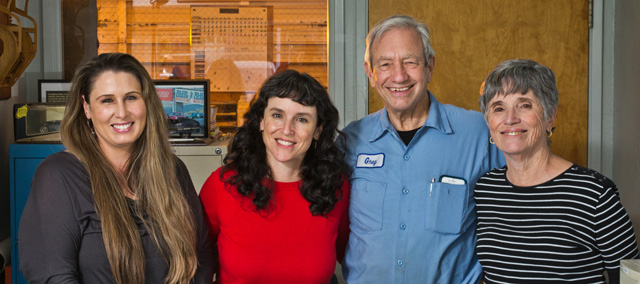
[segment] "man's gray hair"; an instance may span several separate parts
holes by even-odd
[[[429,30],[425,24],[420,22],[415,21],[412,17],[404,15],[394,15],[378,22],[370,31],[366,39],[366,48],[364,60],[373,71],[372,60],[371,47],[375,41],[388,31],[396,28],[409,29],[415,30],[420,35],[422,42],[424,56],[426,61],[424,65],[428,65],[432,57],[436,55],[430,44]]]

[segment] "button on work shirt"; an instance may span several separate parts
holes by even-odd
[[[489,143],[489,131],[480,112],[465,110],[454,106],[441,104],[429,93],[431,103],[428,118],[407,146],[402,141],[388,118],[386,108],[348,125],[343,131],[347,138],[346,161],[354,170],[351,180],[352,191],[349,213],[351,231],[343,268],[347,282],[351,284],[366,283],[478,283],[483,273],[474,250],[476,238],[476,217],[473,191],[476,181],[485,173],[504,164],[504,158],[494,145]]]

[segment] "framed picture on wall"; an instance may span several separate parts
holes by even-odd
[[[180,143],[190,144],[207,143],[210,137],[209,124],[210,120],[209,113],[209,80],[205,79],[203,80],[154,80],[156,92],[160,99],[168,122],[170,141],[175,144]]]
[[[66,103],[69,92],[71,86],[71,82],[66,80],[48,80],[42,79],[38,80],[38,84],[39,102],[56,103]]]

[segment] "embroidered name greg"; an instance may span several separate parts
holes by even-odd
[[[384,162],[384,154],[380,153],[381,154],[359,154],[357,158],[357,162],[356,167],[361,168],[380,168],[383,166]]]

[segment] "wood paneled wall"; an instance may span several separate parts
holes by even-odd
[[[412,0],[369,0],[369,27],[392,14],[407,14],[426,23],[431,33],[431,42],[436,54],[435,69],[429,89],[440,101],[469,109],[479,110],[478,101],[480,85],[488,73],[500,62],[514,58],[526,58],[534,60],[551,68],[556,75],[560,98],[556,123],[556,131],[551,139],[552,151],[564,158],[582,165],[587,166],[588,96],[588,0],[524,0],[520,1],[504,0],[438,0],[434,1]],[[369,111],[374,112],[382,108],[383,104],[375,90],[369,89]]]
[[[11,87],[0,87],[0,100],[5,99],[9,99],[11,96]],[[9,24],[9,19],[10,17],[6,14],[2,13],[1,15],[0,13],[0,24],[4,25]],[[1,55],[4,51],[4,43],[0,41],[0,53]],[[0,0],[0,5],[6,7],[7,3],[8,0]]]

